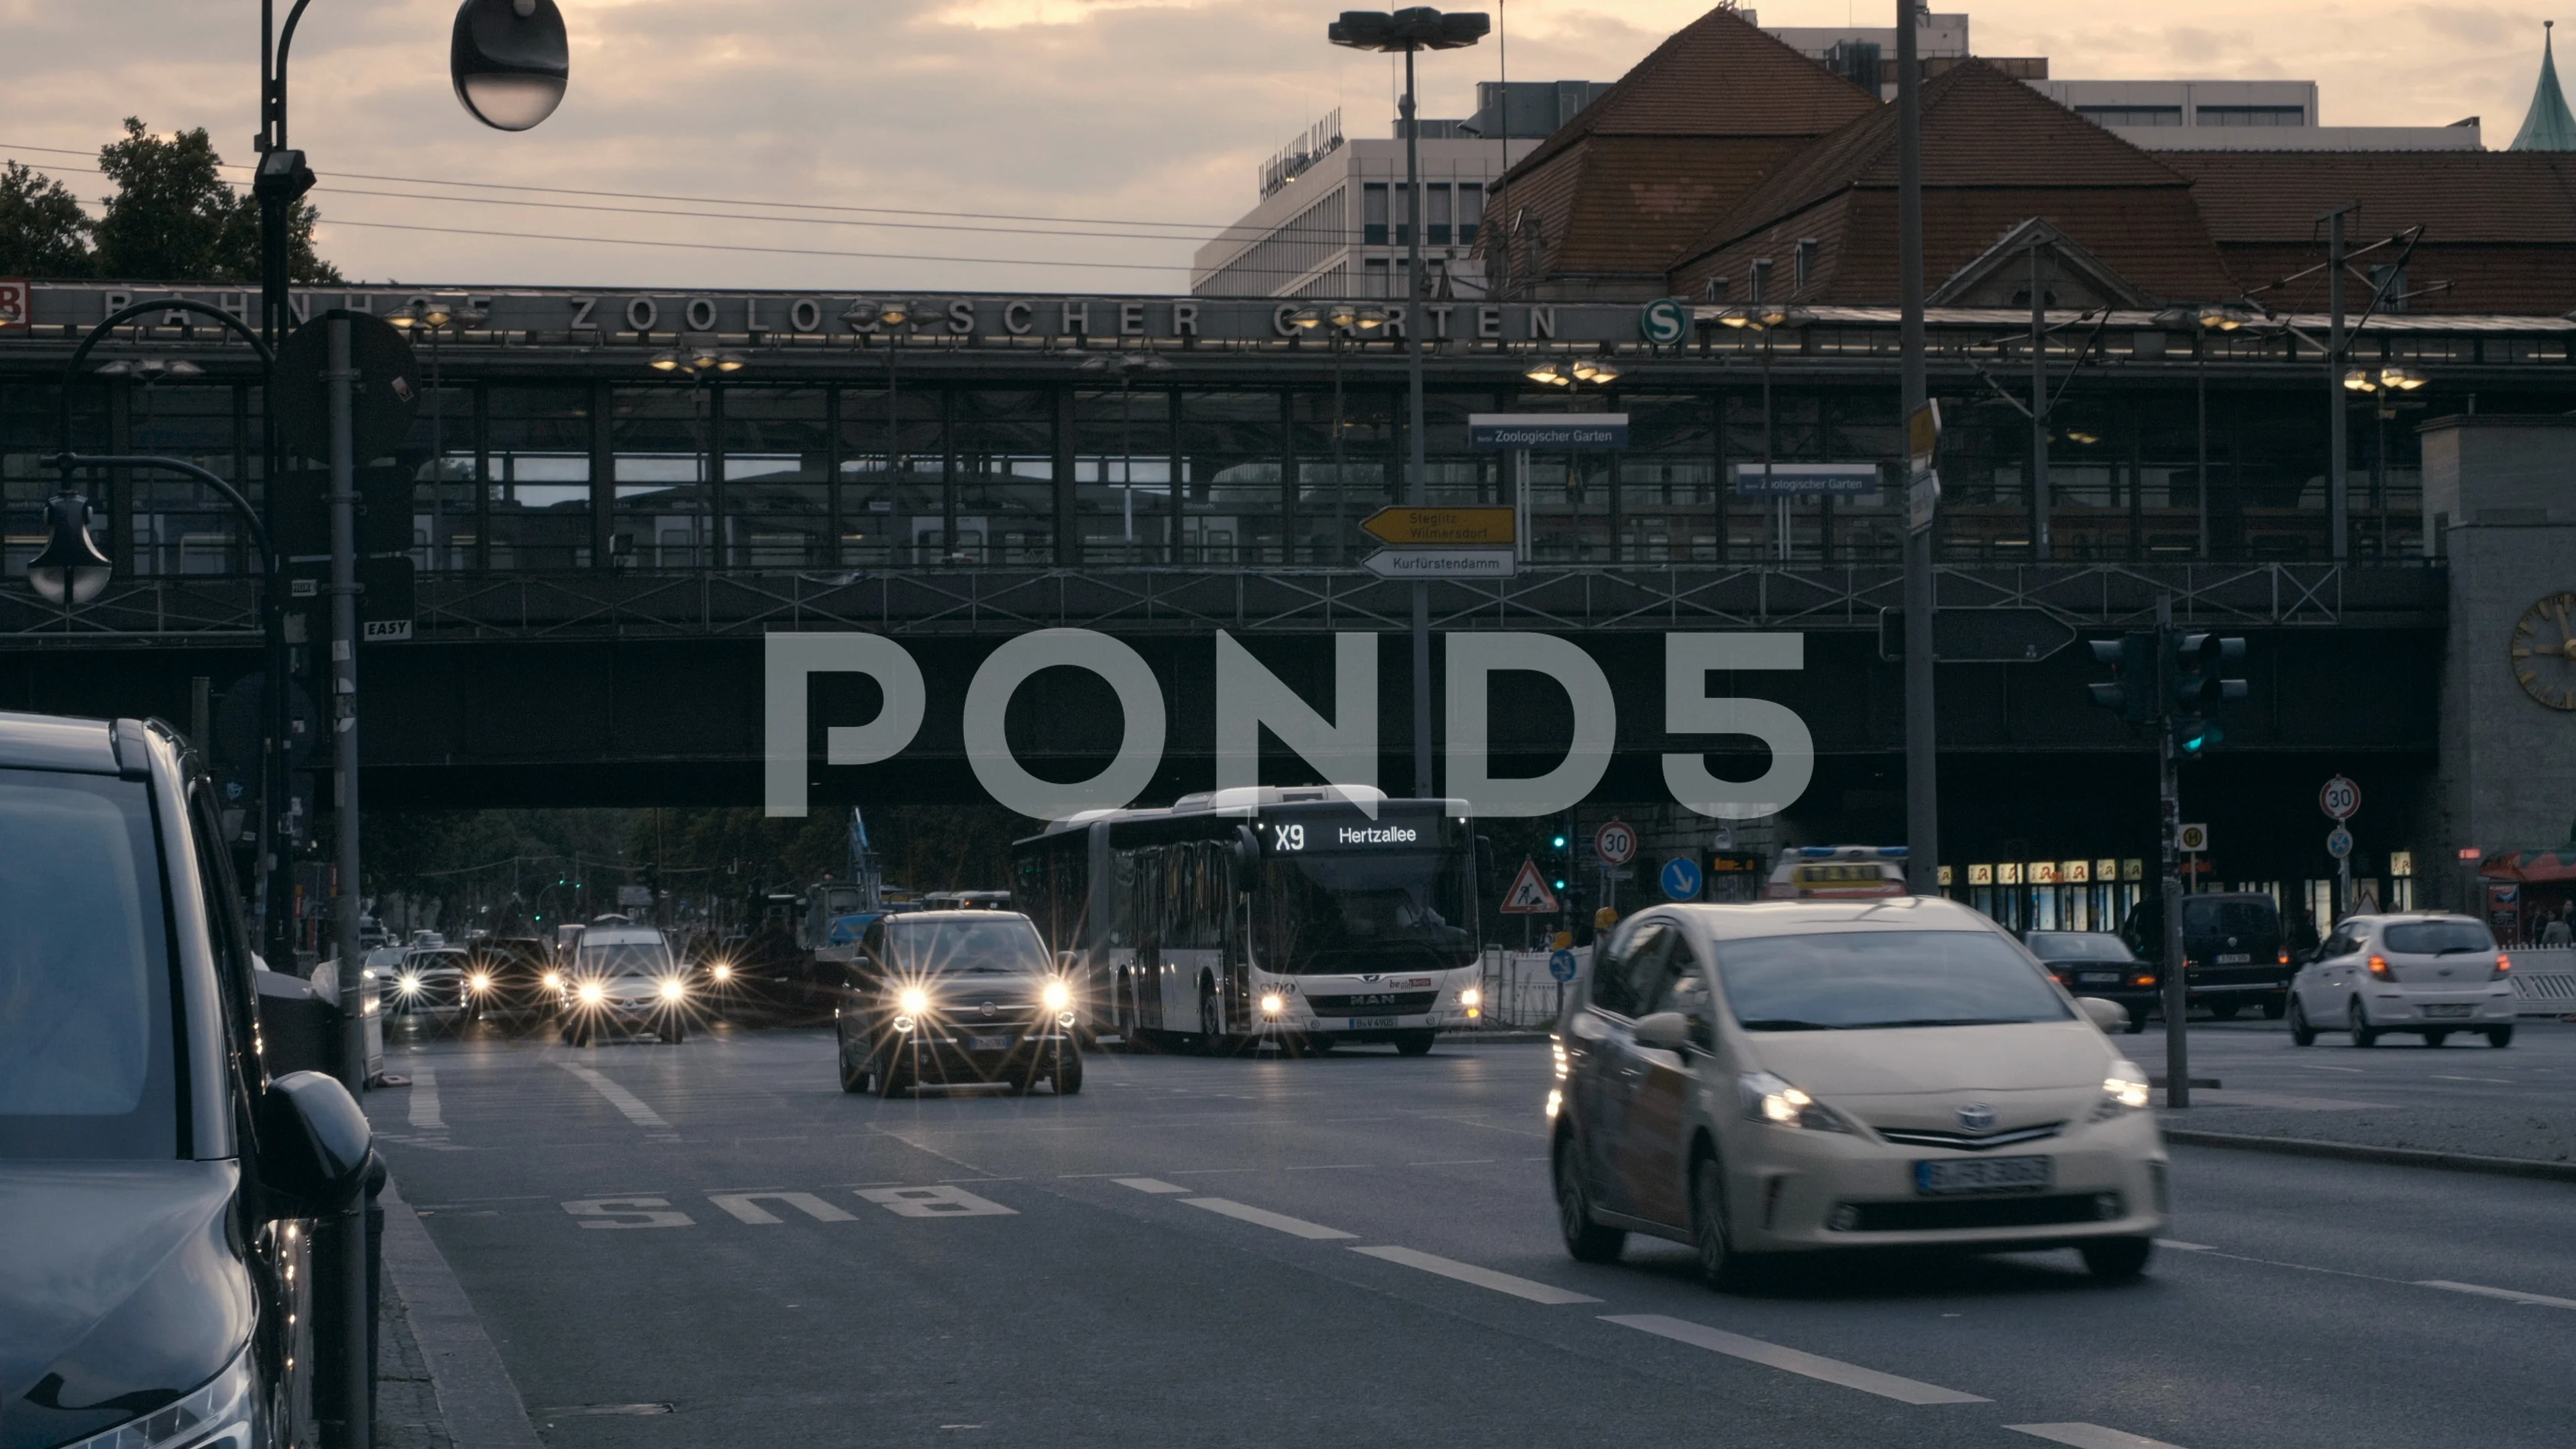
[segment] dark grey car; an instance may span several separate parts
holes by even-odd
[[[1071,984],[1060,975],[1030,919],[1019,913],[982,909],[901,913],[871,922],[851,962],[836,1015],[839,1078],[844,1091],[901,1096],[924,1084],[1002,1084],[1016,1091],[1046,1082],[1061,1096],[1080,1091],[1083,1070]]]

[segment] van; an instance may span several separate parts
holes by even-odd
[[[2292,975],[2278,904],[2271,895],[2257,891],[2185,895],[2182,906],[2187,1004],[2206,1007],[2219,1020],[2231,1019],[2248,1005],[2259,1005],[2266,1019],[2282,1018]],[[2143,960],[2164,963],[2164,901],[2151,896],[2134,907],[2120,930],[2121,939]]]

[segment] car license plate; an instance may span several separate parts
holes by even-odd
[[[1354,1017],[1349,1020],[1348,1029],[1393,1028],[1397,1018],[1390,1016],[1380,1017]]]
[[[2473,1007],[2469,1004],[2433,1004],[2422,1007],[2424,1016],[2430,1019],[2466,1018],[2472,1014]]]
[[[2248,964],[2251,959],[2250,953],[2226,953],[2216,956],[2216,963],[2222,965],[2237,965]]]
[[[968,1041],[969,1050],[977,1052],[996,1052],[1009,1050],[1013,1039],[1007,1035],[971,1035]]]
[[[2081,972],[2078,977],[2081,983],[2090,984],[2117,985],[2121,977],[2118,972]]]
[[[1918,1162],[1914,1165],[1917,1192],[1928,1195],[1991,1192],[2036,1191],[2045,1189],[2052,1183],[2052,1159],[2043,1156]]]

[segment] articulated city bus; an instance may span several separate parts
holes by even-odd
[[[1045,933],[1077,984],[1085,1032],[1225,1052],[1271,1039],[1287,1049],[1324,1049],[1340,1042],[1391,1042],[1408,1055],[1428,1051],[1437,1032],[1471,1025],[1480,1014],[1476,839],[1458,801],[1392,799],[1362,787],[1256,788],[1193,794],[1166,808],[1107,811],[1073,817],[1015,845],[1017,901]]]

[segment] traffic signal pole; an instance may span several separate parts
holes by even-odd
[[[2167,1107],[2180,1109],[2190,1107],[2189,1057],[2187,1031],[2187,954],[2182,925],[2182,888],[2178,855],[2180,818],[2175,732],[2160,718],[2155,732],[2159,753],[2160,857],[2163,898],[2163,984],[2166,1043]],[[2174,649],[2171,596],[2158,598],[2156,646],[2160,654],[2158,679],[2170,677],[2175,661],[2169,657]],[[2169,702],[2161,689],[2157,692],[2160,717]]]

